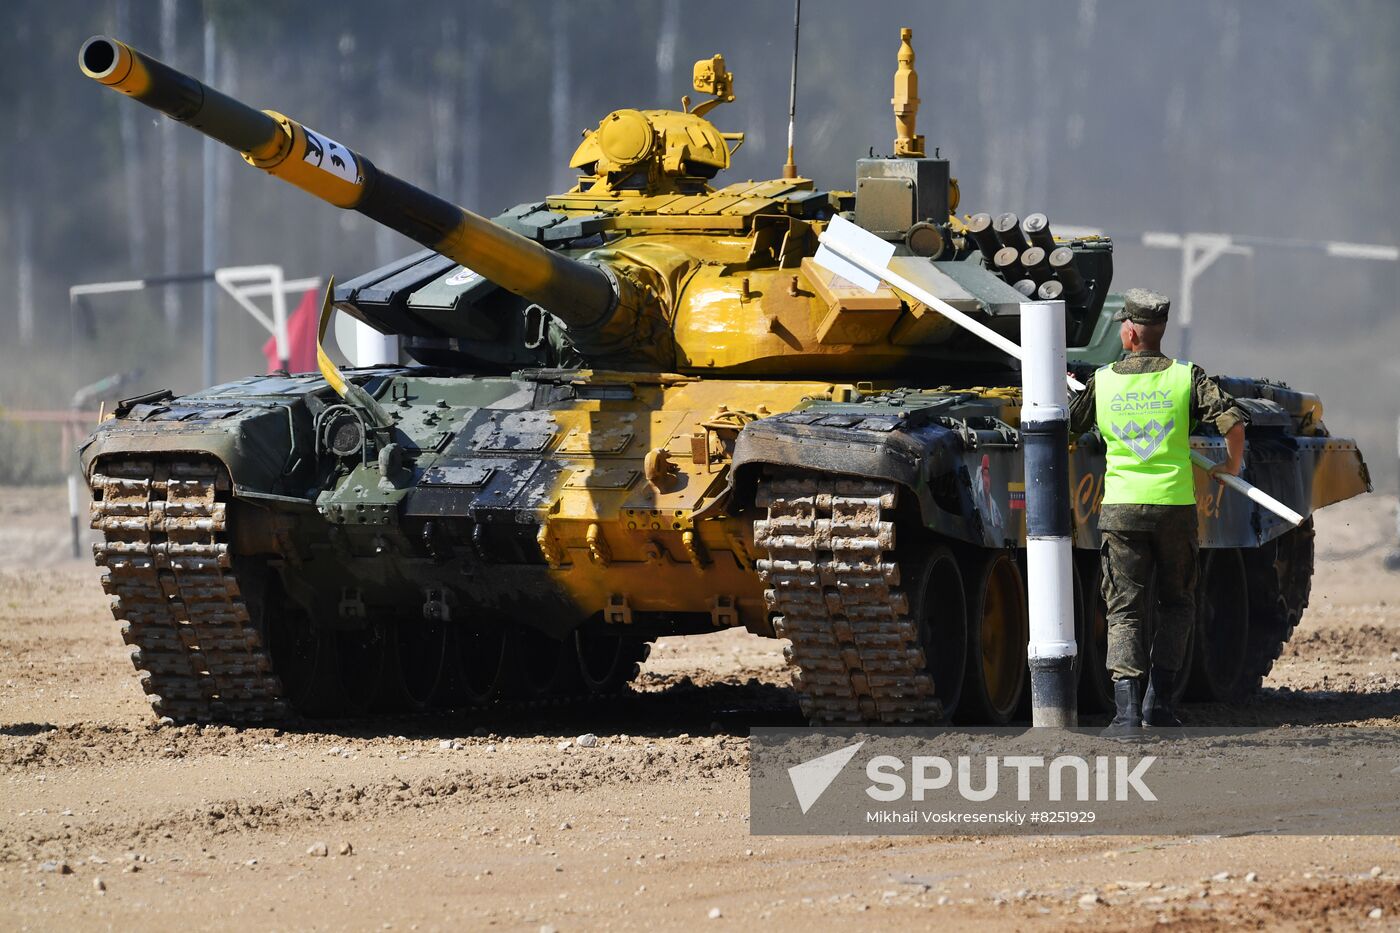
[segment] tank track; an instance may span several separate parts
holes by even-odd
[[[93,547],[97,564],[106,569],[102,580],[144,690],[156,715],[167,722],[254,722],[284,717],[288,711],[282,688],[232,572],[227,537],[227,504],[216,497],[222,473],[217,465],[204,461],[125,460],[105,463],[92,476],[92,527],[104,535]]]
[[[1271,671],[1308,607],[1315,564],[1315,529],[1311,517],[1303,525],[1282,534],[1267,562],[1248,550],[1244,551],[1251,598],[1268,600],[1270,604],[1252,610],[1250,625],[1267,625],[1267,630],[1251,644],[1245,660],[1249,692],[1256,692]]]
[[[287,718],[294,714],[252,609],[244,597],[230,553],[227,504],[218,497],[224,473],[217,463],[201,460],[105,460],[92,475],[91,525],[104,539],[93,545],[95,562],[106,570],[101,579],[143,688],[157,717],[166,724],[207,723],[251,724]],[[649,643],[628,646],[624,675],[601,691],[590,691],[580,686],[533,698],[499,696],[472,708],[516,714],[602,699],[624,693],[650,652]]]
[[[755,544],[769,555],[757,563],[777,635],[791,641],[785,652],[804,715],[813,723],[925,723],[943,718],[907,595],[900,588],[900,569],[894,555],[895,525],[891,518],[899,489],[891,483],[812,476],[770,478],[759,487],[756,505],[767,510],[767,518],[754,522]]]

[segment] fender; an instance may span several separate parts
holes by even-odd
[[[971,479],[963,455],[964,443],[955,430],[929,418],[877,410],[866,412],[832,411],[816,406],[751,422],[738,434],[730,480],[735,504],[751,505],[757,480],[765,467],[788,467],[817,472],[892,481],[908,490],[923,525],[947,537],[981,545],[985,534],[971,492]]]
[[[311,444],[314,413],[335,397],[328,384],[317,374],[294,375],[273,374],[251,377],[179,398],[168,392],[150,394],[118,403],[112,417],[102,422],[79,448],[83,476],[90,476],[96,461],[111,455],[203,455],[220,461],[227,471],[237,498],[304,500],[313,481],[315,454]]]

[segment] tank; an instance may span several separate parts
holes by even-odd
[[[155,392],[120,402],[81,448],[104,584],[155,715],[168,720],[233,722],[444,707],[491,715],[513,705],[568,701],[625,689],[654,638],[736,628],[785,641],[794,689],[812,723],[1011,722],[1028,709],[1019,364],[887,286],[865,292],[813,262],[821,231],[838,213],[895,245],[900,262],[927,264],[939,297],[1014,341],[1027,295],[1065,300],[1071,364],[1081,376],[1118,357],[1110,238],[1057,235],[1044,213],[961,213],[958,182],[917,133],[918,89],[910,32],[903,31],[896,62],[894,157],[858,160],[853,191],[826,190],[804,177],[720,183],[743,134],[720,131],[709,115],[735,93],[721,55],[696,63],[693,86],[708,99],[676,110],[617,109],[587,132],[572,159],[576,185],[486,219],[388,174],[358,152],[277,112],[254,110],[112,38],[94,37],[79,52],[84,74],[237,150],[248,163],[337,207],[355,210],[418,241],[425,250],[347,280],[328,292],[321,327],[335,310],[398,339],[411,364],[337,369],[322,353],[319,373],[254,375],[188,395]],[[1258,686],[1306,609],[1313,562],[1311,522],[1296,529],[1198,477],[1203,599],[1183,686],[1193,697],[1236,703]],[[1305,515],[1370,488],[1365,464],[1354,442],[1328,434],[1317,396],[1268,379],[1230,377],[1224,383],[1250,410],[1246,478]],[[1088,435],[1071,447],[1081,708],[1111,706],[1097,565],[1104,449]],[[1191,440],[1197,450],[1222,452],[1224,440],[1203,427]]]

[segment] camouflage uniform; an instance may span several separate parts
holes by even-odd
[[[1195,506],[1114,504],[1103,506],[1099,522],[1102,539],[1102,591],[1106,601],[1109,630],[1107,663],[1114,680],[1144,677],[1151,661],[1171,672],[1181,668],[1189,634],[1194,621],[1198,538]],[[1248,414],[1199,367],[1192,365],[1191,423],[1211,422],[1222,436],[1237,424],[1248,423]],[[1070,436],[1077,437],[1095,426],[1095,393],[1092,375],[1085,390],[1071,402]],[[1133,374],[1166,370],[1173,360],[1158,352],[1131,352],[1113,366],[1115,373]],[[1156,627],[1148,596],[1156,572]]]

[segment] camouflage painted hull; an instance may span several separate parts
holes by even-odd
[[[175,720],[253,721],[289,713],[359,713],[371,708],[489,704],[614,691],[623,686],[653,638],[733,627],[789,639],[796,685],[809,718],[841,721],[1007,720],[1016,716],[1024,693],[1025,610],[1017,551],[1024,539],[1016,390],[857,390],[850,385],[551,370],[483,378],[383,369],[354,374],[393,416],[393,448],[375,458],[333,452],[349,411],[319,376],[255,376],[188,397],[154,396],[118,407],[82,450],[114,608],[157,713]],[[1258,682],[1303,609],[1311,563],[1284,527],[1246,502],[1201,481],[1201,539],[1208,551],[1240,555],[1238,576],[1212,584],[1253,596],[1250,662],[1205,678],[1204,690],[1228,698]],[[1326,436],[1314,398],[1269,384],[1236,379],[1229,388],[1252,405],[1248,478],[1304,514],[1368,489],[1366,469],[1353,442]],[[1103,454],[1082,444],[1072,454],[1086,700],[1103,699],[1095,670],[1094,563]],[[1226,663],[1224,644],[1200,649],[1204,669]],[[1219,437],[1196,437],[1198,449],[1222,448]]]

